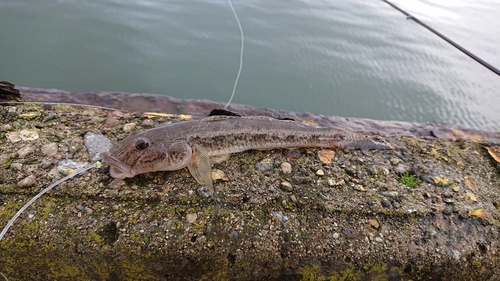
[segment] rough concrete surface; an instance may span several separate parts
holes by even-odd
[[[500,280],[499,211],[500,167],[487,149],[495,152],[496,144],[482,140],[447,140],[430,137],[400,136],[375,136],[378,141],[390,144],[394,151],[367,151],[302,149],[296,150],[250,151],[232,155],[228,161],[214,165],[215,196],[209,197],[198,191],[198,185],[186,169],[172,172],[155,172],[124,180],[115,180],[109,176],[106,165],[64,182],[37,201],[23,213],[0,243],[0,272],[10,280],[482,280]],[[34,195],[73,169],[60,163],[69,159],[79,163],[91,163],[92,155],[88,154],[83,138],[86,132],[103,134],[115,142],[125,137],[131,129],[147,129],[175,119],[190,119],[189,115],[154,116],[94,108],[33,104],[0,106],[0,228]],[[401,183],[402,178],[418,179],[414,188]]]

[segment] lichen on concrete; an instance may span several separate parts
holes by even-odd
[[[301,149],[293,154],[282,150],[250,151],[233,155],[225,162],[214,165],[228,178],[215,181],[215,195],[209,198],[198,192],[198,186],[187,170],[149,173],[124,180],[110,178],[106,165],[63,183],[34,203],[18,220],[0,243],[0,271],[11,280],[324,280],[418,280],[430,279],[467,280],[473,277],[492,280],[499,275],[499,196],[499,169],[484,147],[491,144],[462,140],[456,141],[410,137],[377,137],[395,148],[390,151],[337,151],[329,164],[319,161],[317,149]],[[29,199],[62,175],[53,170],[61,159],[71,159],[78,162],[92,162],[83,142],[83,135],[88,131],[105,135],[115,142],[126,136],[125,124],[136,123],[135,129],[147,129],[170,120],[173,116],[150,118],[124,112],[81,107],[40,105],[35,103],[0,107],[0,124],[10,124],[0,127],[0,199],[0,228]],[[37,129],[39,138],[12,142],[5,135],[24,129]],[[402,169],[421,179],[416,187],[407,187],[397,180]],[[57,155],[48,156],[41,152],[42,145],[57,143]],[[271,168],[260,172],[254,164],[270,158]],[[19,182],[33,174],[35,185],[20,187]],[[21,157],[17,152],[29,145],[34,151]],[[290,164],[291,172],[284,173],[280,167],[285,162]],[[282,188],[285,181],[291,185]]]

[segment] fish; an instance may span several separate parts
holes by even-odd
[[[269,117],[255,116],[236,116],[214,115],[199,120],[185,121],[161,125],[157,127],[143,131],[136,131],[114,145],[107,152],[101,153],[102,160],[110,166],[109,173],[115,179],[131,178],[139,174],[160,171],[170,171],[179,170],[187,167],[194,179],[201,185],[207,189],[210,195],[214,194],[213,182],[211,175],[211,165],[225,160],[231,154],[253,149],[260,150],[265,150],[285,148],[289,149],[309,147],[314,148],[361,149],[392,149],[392,147],[372,140],[365,136],[341,127],[317,127],[290,120],[280,120]]]

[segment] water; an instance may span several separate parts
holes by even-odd
[[[479,129],[500,130],[500,77],[483,67],[382,1],[353,0],[299,1],[232,0],[246,35],[243,71],[233,102],[293,111],[307,111],[322,114],[390,120],[417,121],[440,121]],[[181,98],[202,98],[225,102],[229,99],[239,63],[240,39],[239,29],[226,0],[169,0],[102,0],[98,1],[52,0],[40,1],[18,0],[1,0],[0,5],[0,79],[24,86],[81,91],[89,90],[158,93]],[[395,3],[491,64],[500,69],[500,37],[497,32],[500,25],[500,2],[495,0],[456,1],[436,0],[396,0]]]

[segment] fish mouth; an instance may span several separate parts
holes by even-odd
[[[101,157],[103,161],[110,165],[110,169],[109,171],[111,176],[116,179],[132,178],[136,175],[135,171],[134,171],[127,165],[118,160],[114,157],[109,154],[109,152],[105,152],[100,154]]]

